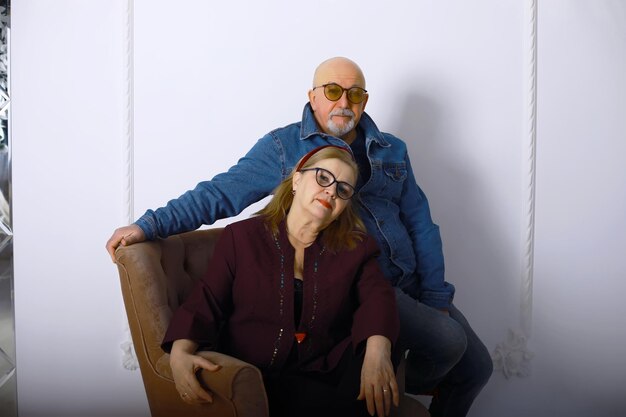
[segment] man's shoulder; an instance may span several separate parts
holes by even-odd
[[[406,147],[406,142],[393,134],[386,132],[381,132],[381,134],[387,142],[391,144],[393,146],[399,146]]]
[[[260,138],[249,152],[248,156],[255,157],[262,155],[265,157],[271,156],[277,161],[285,157],[287,153],[295,151],[294,147],[299,143],[300,131],[301,122],[295,122],[284,126],[273,129]]]
[[[405,141],[391,133],[386,132],[379,130],[375,122],[368,114],[364,113],[362,117],[361,126],[366,136],[373,139],[377,142],[384,148],[399,148],[406,149],[406,145]]]
[[[386,132],[381,131],[379,136],[383,139],[378,143],[382,146],[380,148],[382,152],[387,153],[399,154],[403,154],[407,152],[407,146],[406,142],[393,134]]]
[[[291,136],[295,134],[299,135],[301,128],[301,121],[297,121],[274,129],[267,134],[273,136],[280,136],[287,135]]]

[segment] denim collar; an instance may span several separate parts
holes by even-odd
[[[382,147],[389,147],[390,145],[369,115],[364,112],[360,118],[359,125],[363,131],[368,145],[372,140]],[[305,140],[309,138],[313,135],[319,135],[327,137],[334,137],[319,131],[310,103],[307,103],[304,107],[302,118],[300,136],[300,140]]]

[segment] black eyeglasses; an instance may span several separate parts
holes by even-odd
[[[354,104],[358,104],[364,101],[367,92],[368,91],[360,87],[353,87],[346,89],[339,85],[335,83],[330,83],[315,87],[314,86],[313,90],[317,88],[324,88],[324,94],[327,99],[331,101],[338,101],[342,96],[345,90],[347,92],[347,97],[350,102]]]
[[[335,177],[332,173],[327,170],[323,168],[316,167],[315,168],[300,169],[299,172],[314,171],[316,172],[316,180],[319,185],[326,188],[330,186],[335,183],[337,184],[336,188],[337,196],[344,200],[348,200],[352,198],[355,192],[354,187],[348,183],[343,181],[337,181]]]

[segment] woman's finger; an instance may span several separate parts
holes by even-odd
[[[391,390],[393,404],[397,407],[399,407],[400,399],[400,395],[399,390],[395,376],[389,381],[389,386]]]
[[[376,410],[376,405],[374,388],[371,386],[367,386],[365,389],[366,404],[367,408],[369,414],[373,416],[375,414]]]
[[[376,415],[380,417],[386,416],[385,415],[385,405],[384,398],[385,394],[383,390],[383,387],[379,385],[379,386],[374,387],[374,398],[376,411]]]
[[[392,391],[390,387],[388,386],[383,386],[382,391],[383,391],[384,407],[384,416],[388,416],[391,410],[392,394],[393,396]]]

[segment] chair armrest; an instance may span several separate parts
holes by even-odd
[[[205,352],[204,356],[212,362],[217,364],[222,367],[219,371],[213,372],[203,370],[199,376],[200,382],[213,391],[232,400],[241,415],[260,416],[268,415],[267,399],[262,377],[261,373],[258,368],[248,363],[233,357],[217,352]]]
[[[261,373],[255,366],[231,356],[213,351],[203,351],[202,356],[212,362],[221,366],[220,370],[214,372],[203,370],[198,374],[199,382],[215,395],[233,404],[239,416],[255,416],[263,417],[269,415],[267,399]],[[169,355],[165,354],[158,360],[157,369],[160,375],[173,380],[171,369],[169,365]]]

